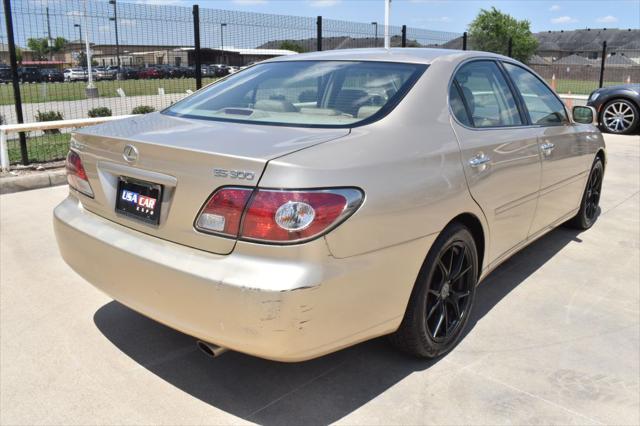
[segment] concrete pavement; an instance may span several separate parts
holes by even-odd
[[[380,338],[319,359],[299,364],[281,364],[230,352],[213,361],[197,351],[192,338],[158,324],[109,299],[72,272],[58,256],[51,224],[51,210],[68,192],[64,186],[0,196],[0,424],[7,425],[68,424],[233,424],[251,422],[266,424],[508,424],[640,424],[640,137],[607,137],[609,156],[601,203],[602,213],[592,230],[581,233],[560,227],[505,263],[481,285],[467,334],[453,352],[434,363],[411,359],[394,351]]]

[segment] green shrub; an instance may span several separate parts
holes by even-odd
[[[37,114],[35,116],[36,122],[43,122],[52,121],[63,120],[63,114],[58,111],[43,111],[37,110]],[[45,134],[56,134],[60,133],[59,129],[49,129],[44,131]]]
[[[132,114],[145,114],[150,113],[155,111],[155,108],[152,107],[147,105],[139,105],[141,106],[137,106],[132,110]]]
[[[88,111],[88,117],[92,118],[101,117],[108,117],[112,116],[112,112],[109,108],[105,107],[97,107]]]

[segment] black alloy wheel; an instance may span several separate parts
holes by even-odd
[[[418,276],[403,320],[398,330],[390,336],[391,342],[402,351],[422,358],[435,358],[451,350],[460,338],[471,311],[474,300],[479,268],[477,250],[473,237],[466,227],[457,222],[444,229],[432,246]]]

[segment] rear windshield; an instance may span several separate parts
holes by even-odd
[[[231,76],[177,103],[163,112],[167,114],[192,118],[265,124],[316,127],[348,127],[373,121],[387,114],[402,98],[425,70],[427,65],[415,64],[377,62],[315,61],[292,61],[259,64]]]

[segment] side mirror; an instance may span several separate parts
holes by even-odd
[[[572,112],[573,120],[578,123],[585,124],[598,124],[596,119],[597,115],[596,111],[593,107],[587,106],[574,106]]]

